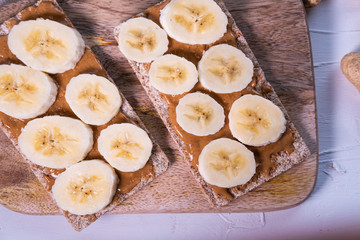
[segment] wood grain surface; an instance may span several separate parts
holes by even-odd
[[[283,1],[280,5],[277,0],[224,0],[260,63],[268,80],[274,87],[289,114],[313,154],[309,159],[224,207],[216,208],[209,202],[201,187],[195,180],[167,131],[126,60],[114,44],[113,28],[121,22],[155,4],[158,0],[125,0],[117,1],[105,0],[101,1],[95,0],[82,1],[81,0],[58,1],[71,20],[92,47],[93,50],[125,96],[133,106],[149,130],[173,163],[168,171],[110,213],[127,213],[206,212],[246,212],[276,210],[290,207],[300,203],[311,193],[316,179],[318,153],[315,96],[310,44],[303,5],[300,0]],[[28,214],[59,214],[60,212],[51,198],[44,190],[21,157],[2,132],[0,132],[0,203],[9,209]],[[4,21],[25,7],[34,3],[35,0],[13,1],[0,7],[0,22]]]

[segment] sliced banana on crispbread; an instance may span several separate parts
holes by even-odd
[[[214,0],[173,0],[167,4],[163,10],[161,10],[160,21],[162,26],[168,34],[172,38],[179,42],[190,44],[209,44],[214,42],[221,38],[227,31],[228,18]]]
[[[149,72],[149,79],[151,84],[159,91],[163,93],[168,94],[175,95],[190,91],[195,85],[198,81],[198,73],[196,67],[193,63],[189,61],[184,58],[176,56],[177,55],[167,54],[156,59],[151,65]]]
[[[225,188],[229,188],[244,184],[250,180],[255,173],[256,169],[255,155],[242,144],[234,140],[226,138],[221,138],[212,141],[204,147],[199,157],[199,171],[205,181],[213,185]]]
[[[93,125],[100,125],[105,124],[113,118],[119,111],[122,101],[117,87],[106,78],[90,74],[81,74],[71,79],[66,88],[65,96],[66,100],[76,115],[85,123]]]
[[[243,52],[237,48],[226,44],[221,44],[212,47],[203,54],[198,66],[199,76],[201,84],[206,88],[217,93],[230,93],[243,90],[252,80],[254,66],[251,60],[245,56]]]
[[[127,123],[123,123],[119,124],[114,124],[101,131],[100,135],[98,139],[98,148],[100,153],[106,160],[110,165],[119,170],[123,172],[133,172],[138,170],[144,167],[148,160],[151,155],[152,150],[153,146],[152,142],[147,133],[142,129],[138,127],[133,124]]]
[[[59,169],[68,167],[84,159],[84,158],[91,149],[93,145],[93,133],[90,127],[83,123],[79,120],[68,117],[56,116],[47,116],[42,118],[38,118],[31,121],[23,128],[18,140],[18,144],[21,151],[29,160],[36,164],[51,168]]]
[[[0,65],[0,111],[12,117],[19,119],[24,119],[33,118],[46,112],[55,101],[57,93],[57,87],[53,79],[43,72],[31,69],[31,68],[19,65],[12,64],[10,65]]]
[[[157,25],[157,24],[150,20],[142,17],[136,17],[128,20],[120,25],[119,28],[118,41],[120,50],[128,59],[142,63],[150,62],[156,58],[164,54],[168,50],[168,46],[169,42],[166,32]]]
[[[197,136],[205,136],[213,134],[217,132],[224,126],[225,121],[224,108],[212,98],[208,95],[200,92],[196,92],[194,93],[190,93],[181,98],[176,108],[176,119],[178,124],[187,132]]]
[[[286,120],[284,114],[279,107],[272,102],[260,96],[247,94],[241,97],[233,103],[229,115],[229,125],[232,135],[244,144],[254,146],[262,146],[277,141],[286,129]]]
[[[22,21],[11,29],[8,38],[8,46],[12,53],[25,64],[30,67],[38,70],[54,74],[57,73],[62,73],[70,69],[74,68],[84,52],[85,46],[83,39],[76,29],[67,26],[52,20],[39,18],[35,20]]]
[[[68,168],[58,176],[52,188],[53,196],[58,206],[62,209],[68,211],[73,214],[83,215],[96,213],[106,207],[112,200],[116,191],[118,181],[118,177],[113,168],[102,160],[87,160],[76,164]]]

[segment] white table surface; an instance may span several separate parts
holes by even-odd
[[[88,228],[79,233],[74,231],[63,216],[35,216],[25,215],[13,212],[0,205],[0,240],[18,239],[114,239],[268,239],[327,239],[347,239],[351,237],[355,239],[360,239],[360,107],[360,94],[354,86],[342,75],[339,64],[342,57],[347,53],[353,51],[360,51],[360,0],[324,0],[315,8],[307,11],[312,44],[315,74],[319,135],[319,168],[318,177],[315,189],[309,198],[299,206],[289,209],[275,212],[235,214],[163,214],[107,215],[103,216]]]

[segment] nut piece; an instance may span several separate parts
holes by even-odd
[[[320,0],[303,0],[304,6],[307,8],[315,7],[317,5],[322,1]]]
[[[341,68],[343,73],[352,84],[360,91],[360,53],[354,52],[352,52],[347,54],[342,58],[341,63]]]

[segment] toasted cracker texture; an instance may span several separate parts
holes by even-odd
[[[253,61],[254,65],[254,77],[258,80],[254,90],[260,92],[266,86],[267,92],[264,96],[278,106],[283,111],[287,121],[289,129],[295,132],[293,136],[295,140],[293,146],[295,150],[289,155],[286,151],[282,151],[271,157],[273,161],[277,163],[275,168],[267,175],[257,173],[249,182],[244,185],[228,189],[228,191],[234,198],[238,198],[262,184],[294,166],[310,156],[310,151],[299,134],[294,125],[290,120],[286,111],[279,98],[270,84],[266,79],[260,65],[246,41],[246,40],[225,5],[221,0],[215,0],[227,16],[237,43],[239,49],[243,51],[247,57]],[[192,159],[191,155],[186,151],[186,144],[177,133],[171,122],[168,110],[169,106],[167,102],[163,99],[158,91],[150,84],[149,79],[148,64],[144,64],[128,60],[135,73],[159,114],[175,142],[177,143],[180,150],[187,159]],[[231,201],[226,196],[216,193],[213,187],[206,182],[200,174],[197,168],[192,166],[189,161],[189,166],[196,180],[199,182],[212,203],[219,207],[226,205]],[[120,25],[114,28],[114,37],[118,40]],[[142,12],[136,16],[145,16]],[[160,5],[168,0],[165,0],[157,4]]]
[[[104,209],[94,214],[86,215],[75,215],[63,210],[64,215],[75,230],[80,231],[92,223],[102,215],[118,206],[122,202],[137,192],[142,188],[148,184],[155,178],[167,170],[169,165],[169,161],[160,147],[154,140],[149,133],[148,133],[153,143],[153,147],[152,154],[149,160],[152,164],[155,175],[148,179],[142,178],[140,183],[135,186],[129,193],[124,194],[117,191],[111,203]],[[138,116],[120,91],[120,93],[122,100],[121,112],[125,114],[128,119],[148,132]],[[48,169],[35,164],[29,160],[23,155],[24,159],[29,163],[30,167],[40,182],[44,187],[47,186],[47,176],[51,175]],[[21,12],[14,17],[4,22],[0,27],[0,36],[6,35],[9,33],[11,22],[15,20],[16,22],[21,21]],[[0,121],[0,127],[12,142],[18,151],[21,153],[17,143],[17,139],[13,138],[7,128]],[[29,7],[36,7],[45,2],[51,2],[58,11],[65,14],[58,4],[55,0],[40,0],[35,5]],[[46,189],[50,195],[51,193],[51,189]],[[108,75],[107,77],[110,81],[114,82]]]

